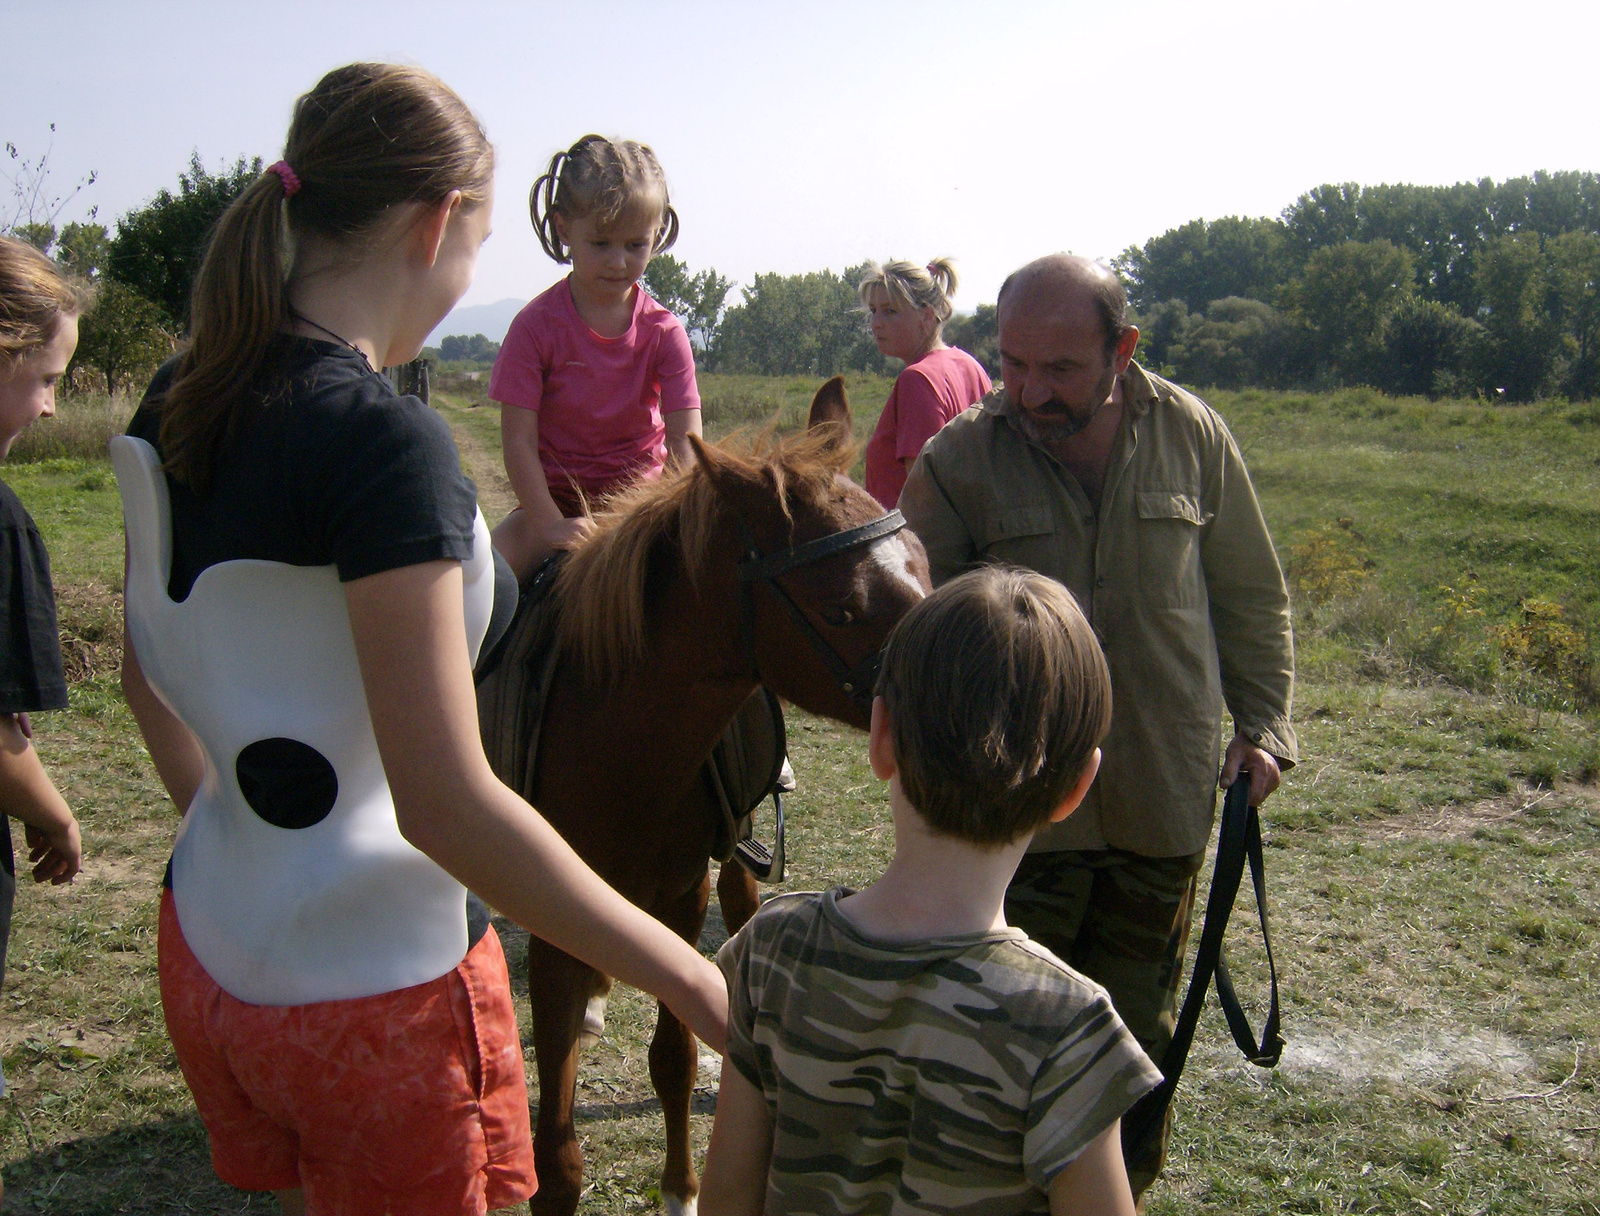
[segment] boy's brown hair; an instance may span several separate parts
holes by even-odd
[[[988,566],[951,580],[910,611],[889,636],[876,692],[885,699],[890,721],[890,737],[903,793],[934,830],[983,846],[1000,846],[1039,829],[1068,795],[1111,723],[1110,675],[1097,639],[1069,591],[1050,578],[1022,569]]]

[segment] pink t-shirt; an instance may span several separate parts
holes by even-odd
[[[948,347],[932,351],[905,367],[897,379],[865,452],[865,487],[887,510],[895,507],[907,478],[907,467],[901,463],[917,458],[926,442],[948,422],[991,391],[991,382],[981,365],[960,348]]]
[[[489,396],[494,401],[539,412],[539,455],[547,481],[556,489],[574,482],[588,495],[598,495],[637,475],[657,476],[666,460],[664,413],[700,407],[692,348],[680,320],[638,287],[631,327],[618,338],[601,337],[586,325],[578,313],[565,278],[531,301],[513,320],[491,374]]]

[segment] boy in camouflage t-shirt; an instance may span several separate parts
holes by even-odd
[[[1095,636],[1064,587],[1030,572],[985,568],[950,582],[909,613],[890,637],[872,715],[868,758],[889,789],[896,834],[895,857],[881,878],[863,891],[784,896],[769,902],[719,954],[730,994],[727,1052],[700,1205],[705,1215],[960,1212],[967,1216],[1051,1212],[1132,1215],[1134,1208],[1120,1151],[1120,1115],[1161,1079],[1097,986],[1004,922],[1005,888],[1035,830],[1072,812],[1093,780],[1110,714],[1109,678]]]

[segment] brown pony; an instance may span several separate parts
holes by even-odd
[[[884,527],[882,507],[844,475],[855,457],[842,381],[836,378],[816,394],[807,431],[796,436],[696,446],[697,464],[627,489],[605,504],[592,535],[570,554],[559,576],[560,654],[547,698],[534,768],[520,790],[613,887],[692,942],[698,941],[709,901],[709,855],[720,816],[700,773],[723,729],[759,683],[806,710],[865,729],[869,692],[838,673],[872,659],[894,623],[929,589],[926,559],[913,534]],[[608,978],[535,937],[528,948],[532,1026],[540,1093],[534,1151],[540,1184],[531,1211],[571,1216],[579,1200],[583,1162],[573,1126],[574,1086],[586,1005],[609,988]],[[689,1029],[662,1007],[649,1054],[650,1076],[663,1108],[667,1147],[660,1192],[671,1216],[694,1211],[699,1182],[690,1159],[689,1110],[698,1056]],[[721,871],[717,889],[730,933],[744,924],[759,906],[753,878],[732,862]],[[807,550],[771,581],[739,577],[754,554],[771,555],[842,533],[838,552]]]

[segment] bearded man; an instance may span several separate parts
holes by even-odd
[[[1196,882],[1213,823],[1224,706],[1235,728],[1221,765],[1220,785],[1249,770],[1253,806],[1267,797],[1298,756],[1291,716],[1293,656],[1288,598],[1276,554],[1238,447],[1220,416],[1197,397],[1140,368],[1132,359],[1138,340],[1120,280],[1102,264],[1058,253],[1033,262],[1008,277],[997,300],[1003,387],[952,421],[928,443],[912,470],[898,505],[926,549],[935,586],[980,562],[1021,565],[1059,580],[1073,592],[1101,641],[1113,681],[1113,720],[1098,778],[1078,812],[1038,835],[1007,893],[1006,917],[1067,962],[1107,988],[1120,1015],[1158,1065],[1172,1036]],[[1144,1154],[1126,1162],[1136,1197],[1154,1180],[1165,1158],[1167,1127]]]

